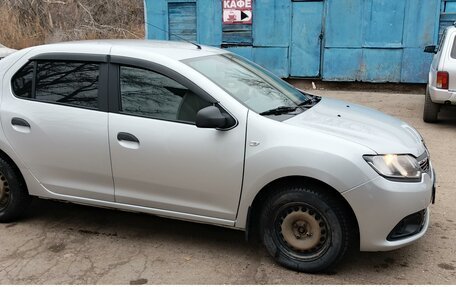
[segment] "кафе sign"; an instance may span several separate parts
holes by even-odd
[[[223,24],[252,24],[252,4],[253,0],[223,0]]]

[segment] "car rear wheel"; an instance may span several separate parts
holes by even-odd
[[[10,222],[18,218],[26,209],[30,200],[30,196],[29,196],[24,183],[17,170],[6,161],[0,158],[0,222],[4,223],[6,222]]]
[[[424,122],[433,123],[437,122],[439,110],[440,110],[440,105],[432,102],[428,90],[426,90],[425,101],[424,107],[423,118]]]
[[[349,217],[342,206],[338,199],[326,192],[323,187],[309,187],[289,186],[274,191],[272,196],[268,199],[261,215],[261,224],[262,238],[266,248],[279,264],[297,271],[313,273],[327,270],[335,266],[343,257],[349,248],[351,242],[355,242],[349,221]]]

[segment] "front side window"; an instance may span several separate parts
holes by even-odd
[[[196,113],[201,109],[210,105],[209,103],[201,98],[184,86],[164,75],[148,70],[133,67],[121,66],[120,69],[121,111],[126,114],[145,117],[174,121],[181,121],[194,123],[196,118]]]

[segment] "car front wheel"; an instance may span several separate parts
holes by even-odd
[[[262,238],[266,248],[279,264],[297,271],[313,273],[328,270],[337,264],[343,257],[354,240],[348,216],[339,200],[328,192],[323,190],[326,187],[311,187],[289,186],[272,192],[272,196],[267,201],[261,215],[261,224]]]

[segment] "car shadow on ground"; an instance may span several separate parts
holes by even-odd
[[[437,123],[438,124],[444,126],[456,126],[456,106],[442,106],[440,111],[439,114],[439,119]]]
[[[92,237],[97,236],[104,240],[109,237],[127,241],[131,245],[143,242],[164,242],[172,248],[173,244],[188,245],[201,250],[218,248],[234,254],[248,254],[248,260],[262,261],[272,268],[279,268],[273,260],[259,243],[246,242],[244,232],[221,227],[163,218],[145,214],[135,213],[78,205],[70,203],[63,203],[49,200],[35,199],[32,203],[27,214],[18,224],[27,224],[33,226],[42,226],[53,229],[57,233],[74,233],[82,237]],[[345,260],[334,269],[315,276],[333,276],[337,274],[345,274],[364,272],[378,273],[398,267],[407,268],[410,264],[407,254],[412,253],[416,254],[423,251],[416,244],[396,251],[374,253],[370,252],[353,252],[347,256]],[[283,268],[281,272],[287,272]]]
[[[34,199],[27,214],[22,220],[22,222],[38,222],[52,225],[54,227],[73,230],[82,234],[94,235],[117,236],[125,239],[132,238],[150,237],[152,234],[155,239],[158,233],[162,237],[176,237],[184,239],[191,238],[199,240],[204,244],[204,241],[212,241],[225,242],[237,241],[241,242],[245,239],[243,232],[210,225],[201,224],[159,217],[142,213],[136,213],[81,205],[50,200]]]

